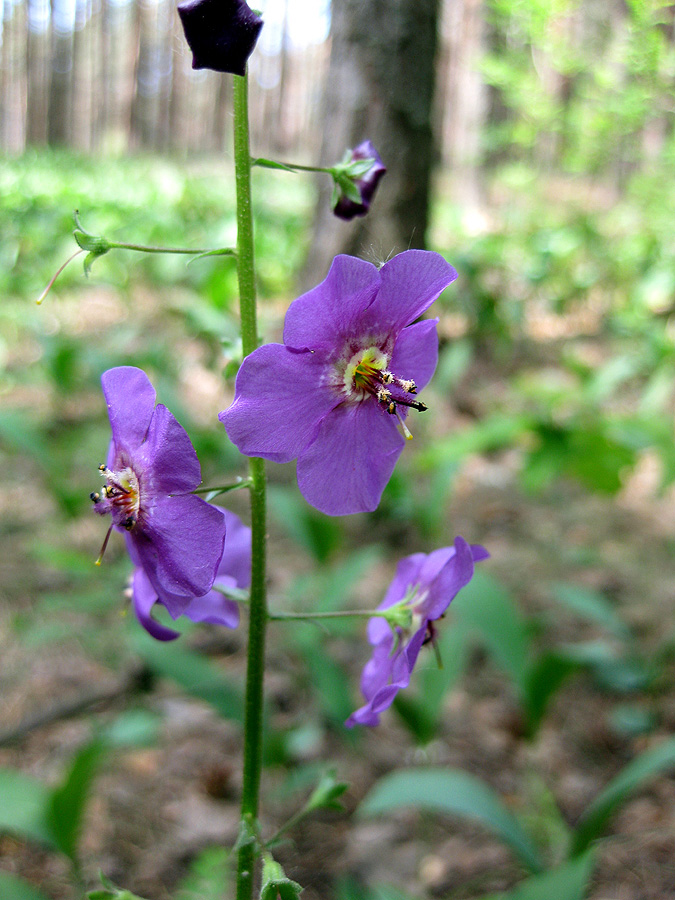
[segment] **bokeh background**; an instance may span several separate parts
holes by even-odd
[[[665,900],[675,896],[674,673],[675,290],[674,169],[675,6],[649,0],[258,0],[266,22],[250,62],[252,153],[292,162],[329,164],[366,137],[373,140],[389,169],[367,219],[344,224],[330,215],[328,178],[258,169],[254,173],[258,276],[264,339],[278,340],[289,301],[324,277],[333,254],[347,251],[377,262],[412,246],[438,250],[460,274],[438,302],[441,360],[413,433],[376,514],[327,520],[298,495],[293,466],[270,466],[270,603],[278,610],[369,608],[380,601],[400,556],[449,544],[456,533],[487,546],[492,556],[441,623],[442,670],[431,652],[379,729],[348,732],[341,723],[359,703],[358,674],[368,655],[362,624],[270,626],[263,828],[270,834],[304,801],[327,766],[348,783],[344,812],[324,811],[296,827],[276,853],[310,900],[584,900]],[[110,365],[141,365],[195,442],[207,485],[232,480],[245,466],[215,418],[231,400],[238,361],[236,276],[231,260],[109,252],[84,277],[80,256],[61,275],[40,307],[34,301],[73,250],[73,210],[87,230],[113,240],[204,249],[234,243],[230,77],[192,70],[172,0],[5,0],[0,5],[0,685],[0,895],[3,900],[72,900],[97,883],[97,872],[151,900],[230,897],[228,847],[237,837],[245,633],[187,626],[179,643],[159,646],[140,632],[124,594],[130,563],[114,538],[99,569],[93,565],[106,530],[88,503],[110,437],[98,379]],[[245,497],[238,491],[226,503],[246,519]]]

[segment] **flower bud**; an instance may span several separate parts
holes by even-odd
[[[332,169],[335,186],[333,197],[333,213],[344,220],[350,220],[355,217],[366,215],[380,180],[387,170],[371,141],[366,140],[352,150],[347,152],[342,162]]]
[[[241,76],[245,75],[247,61],[254,48],[263,24],[262,19],[242,0],[185,0],[177,5],[187,42],[193,55],[192,69],[208,68],[220,72],[227,72]]]

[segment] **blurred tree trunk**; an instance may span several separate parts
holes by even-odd
[[[314,224],[314,236],[302,280],[306,287],[323,278],[334,255],[340,252],[354,253],[380,261],[395,252],[425,246],[429,212],[430,178],[435,153],[431,119],[432,113],[440,0],[333,0],[331,30],[331,58],[324,99],[324,136],[321,156],[324,166],[336,162],[349,149],[367,138],[373,141],[388,169],[368,216],[346,224],[332,215],[330,207],[332,184],[323,176]]]
[[[52,7],[52,65],[49,98],[48,125],[48,140],[51,145],[68,145],[71,133],[70,125],[72,101],[73,35],[72,23],[69,22],[69,11],[61,0],[54,0]]]

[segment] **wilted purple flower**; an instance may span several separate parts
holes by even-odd
[[[106,463],[99,468],[106,481],[102,491],[90,494],[96,513],[112,515],[112,522],[102,549],[102,554],[113,526],[125,534],[128,549],[135,564],[142,567],[157,595],[173,617],[180,615],[194,600],[210,591],[222,556],[225,536],[225,520],[220,510],[191,493],[201,482],[200,465],[187,433],[164,405],[155,403],[155,391],[145,373],[136,367],[117,367],[104,372],[101,380],[113,434]]]
[[[226,528],[226,537],[222,556],[212,590],[200,597],[195,597],[182,613],[194,622],[204,622],[236,629],[239,622],[239,608],[236,602],[225,597],[217,588],[226,589],[231,588],[246,589],[250,583],[251,541],[251,529],[244,525],[236,515],[228,510],[215,507],[223,516]],[[180,636],[179,632],[162,625],[151,616],[151,610],[156,602],[162,603],[145,570],[137,565],[132,576],[132,600],[135,613],[142,626],[156,639],[164,641],[172,640]]]
[[[242,76],[245,74],[247,61],[254,48],[263,24],[262,19],[250,9],[245,0],[185,0],[177,5],[187,42],[193,55],[192,69],[208,68],[220,72],[227,72]]]
[[[397,427],[397,419],[406,437],[411,437],[404,420],[408,408],[427,409],[412,396],[428,383],[436,367],[438,350],[436,320],[415,321],[456,277],[456,271],[437,253],[410,249],[380,267],[350,256],[336,256],[325,281],[292,303],[285,318],[284,344],[268,344],[254,351],[243,362],[236,379],[235,400],[230,408],[219,414],[229,436],[243,454],[283,463],[297,457],[298,486],[307,501],[326,514],[339,515],[375,510],[405,442]]]
[[[366,140],[349,152],[343,164],[348,168],[344,176],[336,180],[337,195],[334,200],[333,211],[336,216],[345,220],[350,220],[358,216],[363,216],[367,214],[373,197],[381,179],[387,170],[374,146],[370,140]],[[373,160],[372,164],[361,175],[349,177],[349,167],[361,160]]]
[[[346,725],[351,727],[357,724],[372,726],[379,724],[380,714],[391,706],[398,691],[408,686],[411,674],[423,645],[433,641],[435,636],[434,621],[442,617],[457,593],[471,580],[474,570],[474,563],[488,557],[487,551],[479,545],[470,546],[460,537],[456,537],[453,546],[440,549],[429,554],[417,553],[401,560],[383,601],[377,609],[383,610],[398,607],[393,621],[407,619],[406,625],[396,625],[393,630],[386,618],[376,617],[370,619],[368,625],[368,638],[374,653],[362,672],[361,689],[367,703],[348,718]]]

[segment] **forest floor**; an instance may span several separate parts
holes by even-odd
[[[659,688],[628,699],[651,715],[654,725],[644,734],[622,733],[611,725],[614,710],[623,700],[582,675],[569,680],[556,696],[534,741],[526,742],[512,684],[481,652],[473,655],[467,677],[447,695],[440,735],[424,749],[417,748],[392,710],[354,743],[322,724],[311,691],[299,688],[301,660],[272,627],[269,640],[267,688],[275,723],[318,725],[297,756],[296,768],[328,760],[349,784],[344,812],[321,813],[294,829],[278,854],[289,876],[305,887],[304,900],[332,900],[339,882],[350,877],[356,885],[394,884],[414,897],[465,900],[512,887],[524,876],[510,852],[478,825],[405,812],[374,820],[356,819],[353,811],[377,779],[390,770],[420,763],[455,766],[486,780],[524,820],[536,810],[544,827],[555,828],[555,816],[541,813],[555,801],[567,823],[574,823],[591,798],[637,754],[674,731],[675,709],[672,674],[665,663]],[[13,767],[53,783],[93,729],[114,720],[125,709],[143,707],[161,715],[161,731],[153,745],[121,749],[106,759],[89,803],[81,848],[85,883],[93,888],[99,868],[112,880],[151,900],[167,900],[197,854],[212,844],[232,845],[237,836],[241,754],[240,726],[185,695],[169,681],[160,680],[146,693],[127,692],[84,713],[33,728],[13,743],[0,747],[0,767]],[[637,637],[640,653],[648,660],[672,638],[675,573],[675,498],[654,499],[654,463],[647,457],[616,498],[593,497],[571,482],[559,483],[540,496],[523,493],[513,452],[467,459],[456,482],[447,513],[448,528],[490,548],[489,572],[512,591],[527,616],[554,618],[557,640],[579,641],[598,637],[595,629],[582,619],[551,612],[548,585],[574,577],[609,596]],[[53,500],[42,489],[29,459],[7,453],[0,476],[3,552],[0,561],[0,635],[2,728],[8,729],[56,703],[78,698],[95,687],[114,689],[135,656],[119,633],[121,601],[89,611],[83,603],[50,615],[39,631],[45,593],[69,594],[74,576],[57,569],[46,550],[58,531],[60,544],[94,558],[102,535],[89,516],[62,521]],[[675,782],[663,776],[639,792],[612,820],[588,894],[590,900],[667,900],[675,897]],[[0,838],[0,869],[25,877],[55,900],[74,898],[64,859],[8,836]],[[288,789],[293,764],[265,769],[263,829],[271,833],[297,808],[299,794]],[[218,637],[209,625],[181,641],[203,647],[211,635],[210,661],[241,682],[245,663],[242,631]],[[307,570],[307,556],[273,522],[271,544],[273,597],[288,582],[294,566]],[[335,649],[353,677],[354,697],[366,651],[365,644],[341,639]],[[368,591],[381,596],[406,537],[396,536],[389,558],[369,576]],[[345,527],[354,546],[368,539],[368,521],[357,519]],[[467,380],[474,390],[489,389],[489,377],[477,370]],[[577,570],[575,560],[591,545],[595,562]],[[112,572],[121,554],[120,547],[111,547]],[[245,515],[242,497],[235,497],[233,508]],[[460,415],[449,409],[448,423]]]

